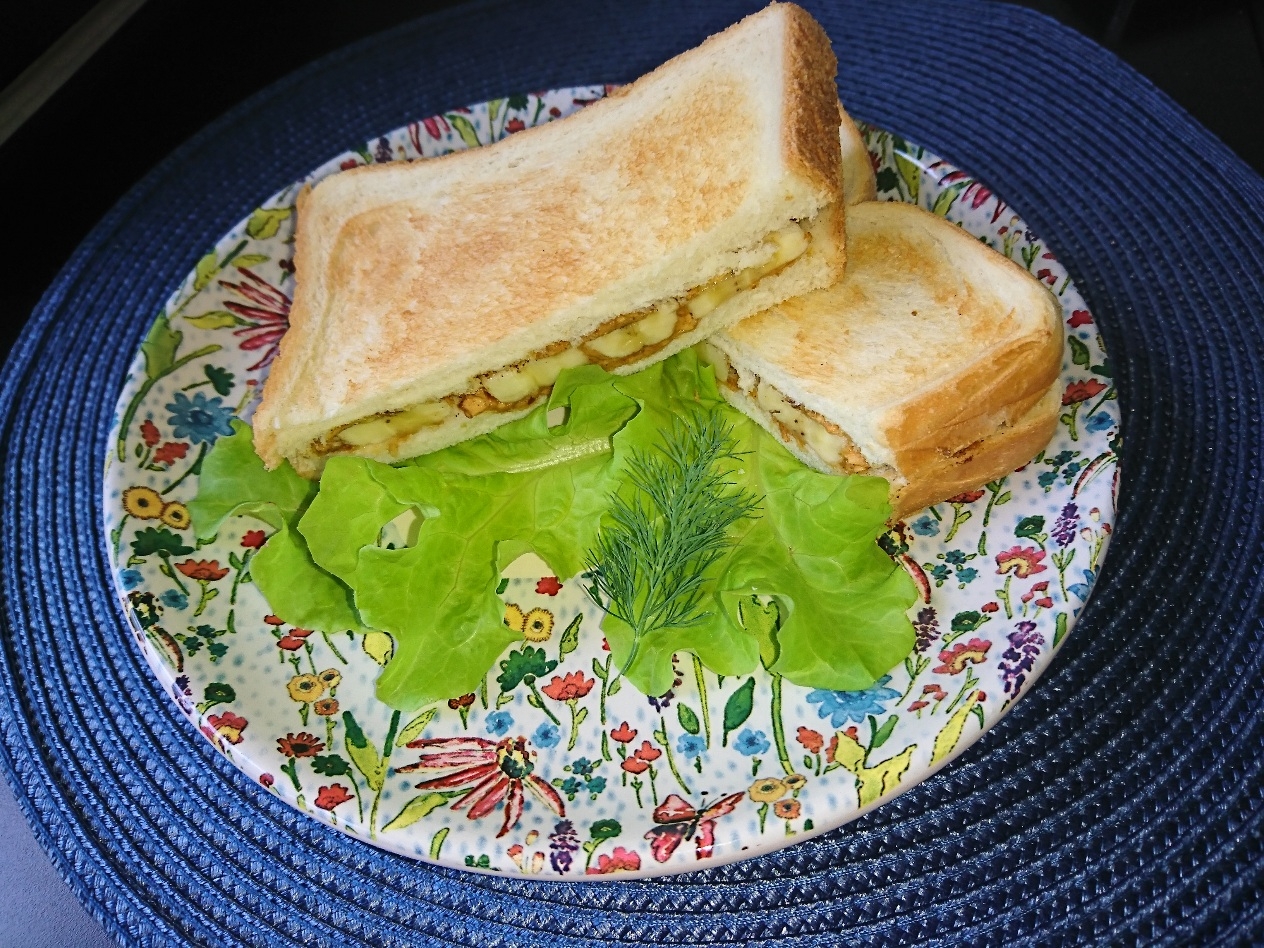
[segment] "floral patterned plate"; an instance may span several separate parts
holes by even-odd
[[[964,172],[879,129],[865,129],[882,199],[914,202],[957,223],[1030,270],[1060,296],[1068,329],[1061,424],[1051,445],[1023,469],[899,523],[884,542],[923,590],[913,614],[916,650],[873,687],[857,694],[799,688],[760,668],[753,676],[720,678],[683,653],[671,691],[648,699],[613,674],[595,610],[576,581],[547,575],[539,560],[524,558],[507,570],[500,591],[525,640],[508,650],[478,689],[415,715],[403,715],[375,701],[373,684],[390,651],[389,636],[310,633],[277,620],[250,579],[251,560],[266,538],[262,522],[236,518],[207,545],[194,540],[186,504],[196,493],[201,460],[237,415],[248,418],[285,326],[292,287],[293,204],[301,182],[286,188],[240,223],[201,259],[148,332],[124,388],[106,462],[104,508],[117,588],[138,645],[164,689],[215,747],[269,792],[337,828],[394,852],[457,867],[560,878],[651,876],[689,870],[773,850],[843,824],[933,773],[979,737],[1046,668],[1089,596],[1111,533],[1117,475],[1118,414],[1106,356],[1092,318],[1063,268],[1004,202]],[[498,100],[413,123],[322,165],[309,181],[360,164],[432,156],[485,143],[573,111],[609,91],[593,86]]]

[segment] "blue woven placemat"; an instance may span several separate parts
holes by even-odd
[[[376,851],[300,815],[250,783],[194,733],[142,666],[110,589],[99,510],[102,460],[117,393],[144,328],[211,242],[273,191],[349,145],[445,108],[530,89],[629,80],[756,7],[752,2],[522,3],[494,0],[412,24],[329,57],[249,100],[171,156],[102,220],[49,290],[7,363],[0,386],[3,433],[3,631],[0,763],[44,846],[78,896],[120,942],[144,945],[508,945],[917,943],[1047,941],[1245,943],[1264,934],[1264,713],[1260,401],[1264,354],[1264,180],[1116,58],[1044,17],[986,2],[807,4],[831,33],[841,60],[840,88],[851,111],[928,147],[993,184],[1043,236],[1087,297],[1111,351],[1124,413],[1124,491],[1117,535],[1094,598],[1052,670],[1015,711],[951,768],[849,827],[766,858],[657,882],[592,885],[530,883],[431,868]]]

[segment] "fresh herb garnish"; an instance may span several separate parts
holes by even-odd
[[[732,542],[728,530],[740,521],[756,516],[760,497],[736,487],[728,472],[742,459],[732,429],[717,412],[699,412],[674,420],[665,442],[654,451],[634,451],[628,459],[626,473],[632,496],[617,492],[611,499],[608,525],[603,525],[587,563],[596,587],[594,600],[633,631],[633,644],[621,671],[632,667],[644,636],[661,629],[679,629],[698,625],[711,614],[703,608],[707,570],[722,557]]]

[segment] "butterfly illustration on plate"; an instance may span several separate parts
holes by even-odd
[[[682,842],[695,838],[696,858],[700,860],[710,857],[713,851],[715,822],[719,817],[732,812],[743,797],[744,793],[736,793],[725,797],[699,811],[678,795],[672,793],[653,811],[653,821],[658,824],[646,832],[645,837],[650,843],[652,854],[657,862],[667,862]]]

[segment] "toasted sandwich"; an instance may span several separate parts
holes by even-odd
[[[289,324],[254,418],[255,449],[270,468],[287,458],[303,476],[317,477],[329,456],[349,454],[390,462],[440,449],[520,417],[544,400],[562,369],[591,362],[618,373],[631,373],[757,311],[840,279],[846,264],[835,59],[824,30],[794,4],[774,3],[571,117],[510,136],[495,144],[429,160],[367,166],[332,175],[299,195],[295,257],[297,283]]]
[[[873,201],[876,197],[876,176],[870,156],[859,129],[840,103],[840,135],[843,200],[846,205],[851,205],[864,201]]]
[[[1060,305],[1048,289],[1020,267],[952,224],[911,204],[864,202],[847,209],[848,273],[840,283],[772,307],[700,343],[701,355],[714,366],[723,396],[774,435],[805,463],[825,472],[876,474],[890,480],[893,511],[897,518],[993,480],[1028,462],[1052,438],[1060,408],[1059,376],[1064,342]]]

